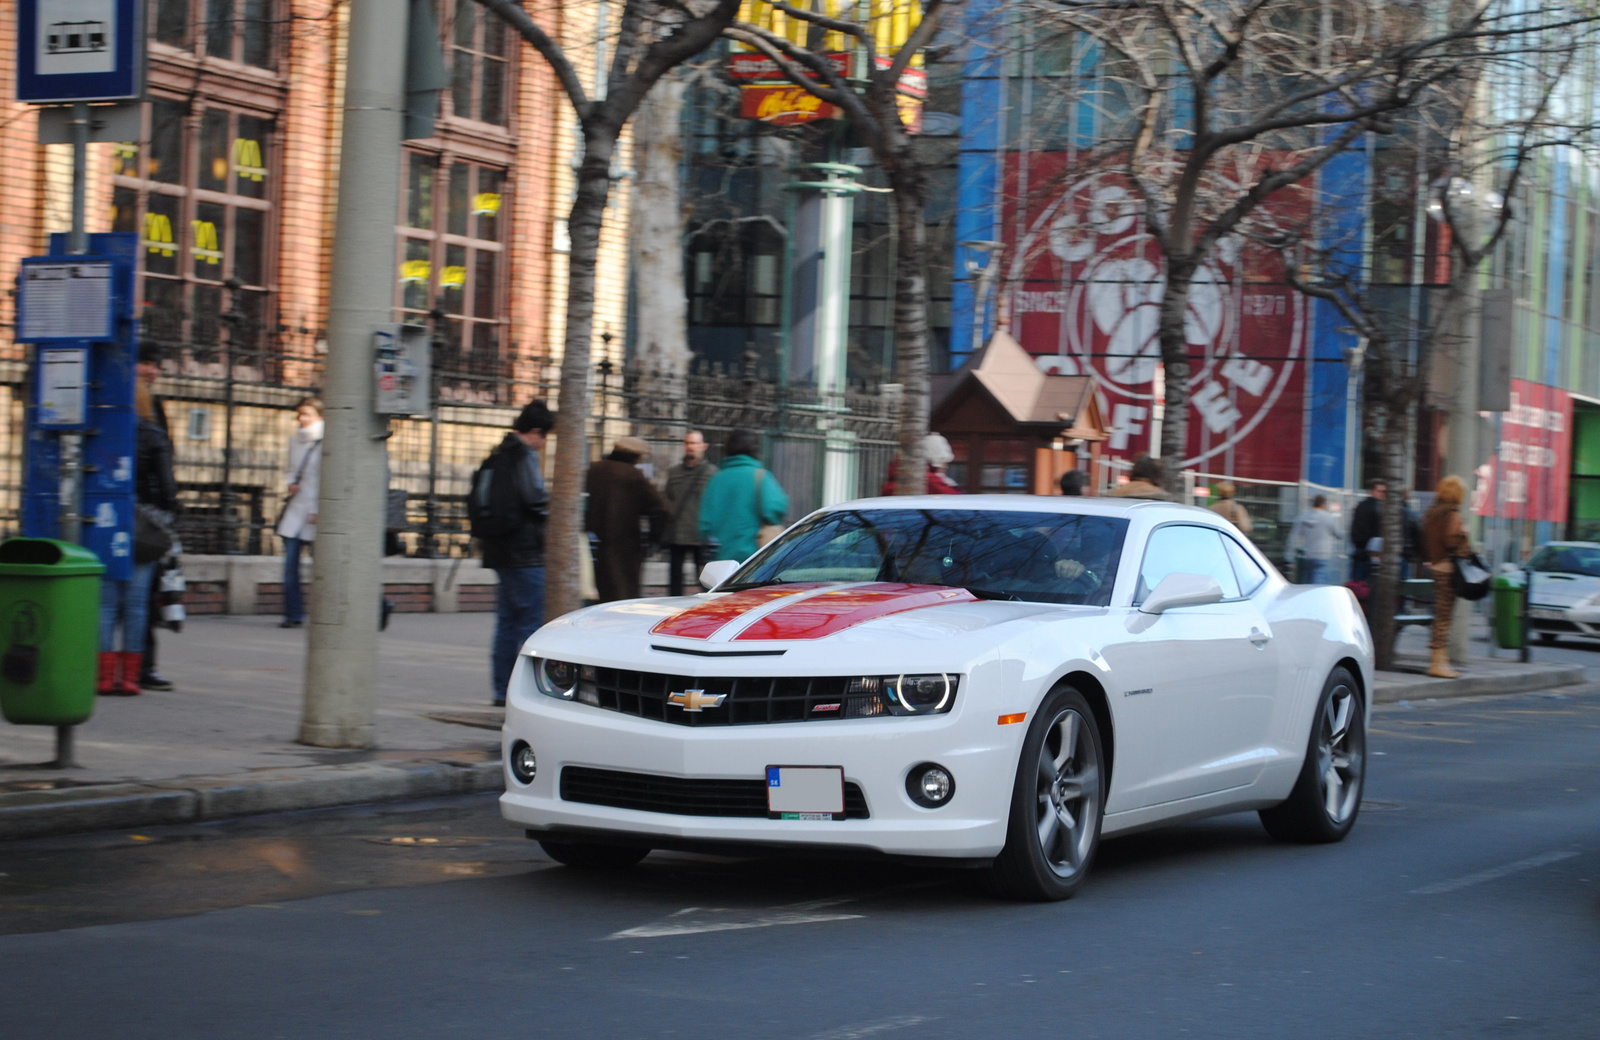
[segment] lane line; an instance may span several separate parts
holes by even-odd
[[[1408,733],[1381,729],[1377,727],[1370,727],[1368,732],[1384,735],[1418,740],[1453,743],[1454,744],[1474,744],[1476,741],[1470,740]]]
[[[858,1040],[899,1029],[906,1028],[937,1020],[939,1016],[903,1015],[874,1022],[840,1027],[812,1035],[811,1040]]]
[[[852,897],[778,906],[759,910],[691,907],[678,911],[659,921],[622,930],[607,936],[606,940],[668,937],[717,932],[862,919],[864,914],[829,912],[826,908],[855,901]]]
[[[1579,852],[1571,850],[1555,850],[1502,866],[1488,869],[1456,879],[1414,889],[1408,894],[1419,895],[1432,895],[1449,893],[1475,885],[1499,879],[1519,872],[1544,866],[1578,856]]]

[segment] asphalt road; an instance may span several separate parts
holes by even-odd
[[[994,902],[958,872],[855,863],[822,865],[655,854],[628,873],[589,876],[556,866],[500,822],[490,797],[262,818],[226,824],[51,839],[0,847],[0,1038],[153,1038],[722,1037],[821,1040],[1025,1037],[1592,1037],[1600,1034],[1600,691],[1383,707],[1374,717],[1367,803],[1350,838],[1339,846],[1291,847],[1268,840],[1253,816],[1228,817],[1107,842],[1090,882],[1075,900],[1050,906]]]

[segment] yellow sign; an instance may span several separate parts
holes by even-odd
[[[261,183],[267,172],[263,164],[260,144],[254,139],[236,138],[234,142],[234,162],[239,178]]]
[[[165,257],[172,257],[176,250],[169,218],[163,214],[147,212],[145,219],[144,237],[147,250]]]
[[[474,195],[472,211],[473,215],[495,215],[499,213],[501,202],[501,197],[499,193],[487,192],[481,192]]]
[[[222,255],[219,245],[217,232],[214,222],[197,220],[192,221],[194,241],[193,252],[196,260],[204,260],[207,264],[217,265],[221,263]]]
[[[466,270],[464,265],[448,265],[443,268],[440,281],[440,287],[444,289],[464,289],[466,278]]]
[[[424,259],[405,260],[401,266],[401,282],[408,284],[426,284],[431,276],[431,261]]]

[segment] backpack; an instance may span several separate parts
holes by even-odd
[[[521,518],[518,510],[509,506],[507,494],[513,475],[504,471],[505,454],[497,449],[486,458],[473,474],[467,498],[467,516],[472,537],[481,540],[506,538],[515,531]]]

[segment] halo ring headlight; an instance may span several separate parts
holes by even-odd
[[[917,675],[900,674],[894,682],[894,695],[904,710],[911,714],[936,713],[943,710],[948,704],[952,694],[952,685],[948,674],[943,672]],[[924,693],[934,694],[925,698]]]

